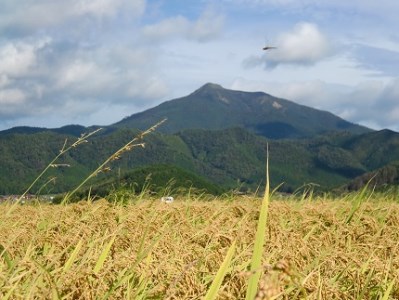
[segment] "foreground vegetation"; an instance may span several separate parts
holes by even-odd
[[[187,195],[169,204],[162,203],[157,199],[131,197],[129,203],[121,204],[104,200],[93,202],[87,201],[66,205],[33,204],[14,206],[2,203],[0,213],[0,298],[5,299],[203,299],[215,285],[216,280],[221,280],[216,289],[217,299],[243,299],[247,294],[248,281],[260,270],[260,281],[256,289],[256,299],[399,299],[399,204],[383,196],[367,196],[358,194],[342,199],[316,198],[280,200],[276,195],[269,204],[267,226],[264,233],[265,245],[262,251],[261,268],[249,272],[262,200],[255,197],[236,197],[211,199]],[[220,278],[220,271],[222,264],[224,269]]]

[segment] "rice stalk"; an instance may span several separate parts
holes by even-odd
[[[391,292],[394,286],[397,282],[395,279],[391,281],[391,282],[385,291],[384,295],[381,297],[379,298],[382,300],[388,300]]]
[[[236,241],[234,241],[230,247],[223,262],[220,267],[207,293],[204,298],[204,300],[211,300],[216,299],[219,290],[224,278],[227,273],[229,269],[230,264],[234,254],[236,246]]]
[[[248,285],[246,295],[246,300],[252,300],[255,298],[258,288],[259,282],[261,275],[261,262],[264,249],[266,228],[267,224],[268,211],[269,207],[269,195],[270,191],[269,172],[269,154],[267,146],[266,169],[266,184],[265,191],[263,199],[261,206],[255,239],[253,253],[251,260],[250,269],[254,274],[250,277],[248,281]]]
[[[106,246],[103,249],[97,261],[93,270],[93,273],[97,275],[103,266],[106,259],[108,255],[115,240],[115,236],[113,236]]]
[[[62,204],[67,204],[75,193],[91,179],[101,173],[107,172],[111,169],[109,165],[112,161],[119,160],[123,154],[137,147],[145,147],[145,143],[142,142],[143,138],[147,135],[153,132],[161,125],[167,120],[163,118],[163,120],[159,122],[143,132],[142,132],[135,137],[126,144],[111,155],[96,169],[89,175],[72,191],[67,193],[61,203]]]
[[[63,268],[63,272],[67,272],[71,267],[75,260],[82,247],[83,243],[83,239],[80,239],[78,243],[68,259],[65,264]]]
[[[57,156],[52,160],[34,180],[29,186],[19,197],[15,202],[9,209],[7,212],[7,215],[11,214],[11,213],[15,208],[29,192],[43,175],[51,168],[53,167],[57,167],[59,166],[55,163],[57,162],[59,158],[72,149],[73,149],[82,144],[87,142],[87,139],[101,130],[103,128],[99,128],[89,133],[85,133],[80,136],[75,142],[68,146],[67,145],[67,139],[65,140],[63,145]]]

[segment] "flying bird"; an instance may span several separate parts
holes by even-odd
[[[262,50],[266,50],[277,49],[277,47],[271,46],[266,46],[262,48],[264,49]]]

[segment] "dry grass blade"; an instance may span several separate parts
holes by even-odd
[[[269,177],[269,155],[267,147],[266,170],[266,182],[265,193],[262,201],[257,228],[255,236],[255,240],[253,253],[251,261],[251,271],[255,273],[249,278],[248,285],[246,295],[246,300],[252,300],[255,298],[258,288],[260,278],[261,274],[261,269],[262,257],[264,249],[266,228],[267,224],[267,220],[269,205],[270,186]]]

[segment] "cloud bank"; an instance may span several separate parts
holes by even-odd
[[[5,1],[0,12],[0,102],[0,128],[13,124],[21,124],[35,120],[53,120],[51,125],[39,121],[39,125],[60,126],[64,122],[78,122],[87,125],[99,122],[95,117],[102,114],[103,110],[115,111],[115,116],[107,115],[99,121],[106,125],[138,110],[142,110],[165,98],[170,91],[166,74],[162,69],[160,61],[163,52],[162,45],[176,39],[180,39],[204,43],[216,38],[220,33],[224,22],[223,17],[207,7],[195,18],[190,19],[181,15],[172,15],[152,22],[145,19],[146,4],[145,0],[73,0],[69,1],[39,0],[34,1]]]
[[[185,38],[201,42],[205,42],[214,39],[220,35],[224,24],[224,17],[221,15],[210,9],[206,9],[197,19],[192,21],[181,15],[165,19],[157,23],[145,26],[142,30],[143,36],[150,41],[156,43],[160,41],[169,40],[175,38]]]
[[[333,51],[332,46],[328,41],[327,36],[326,38],[315,24],[303,22],[296,24],[292,30],[278,36],[275,45],[270,45],[278,48],[276,49],[267,50],[262,56],[253,56],[249,57],[242,62],[245,67],[254,67],[262,64],[266,68],[274,68],[280,65],[312,65],[330,56]]]

